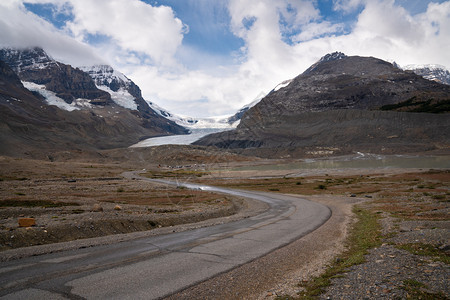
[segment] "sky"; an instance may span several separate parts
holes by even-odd
[[[197,117],[231,115],[243,106],[269,92],[282,81],[294,78],[327,53],[339,51],[349,55],[372,56],[404,65],[413,64],[439,64],[450,68],[450,1],[429,0],[94,0],[0,0],[0,47],[41,47],[55,59],[75,66],[109,64],[139,85],[146,100],[153,102],[175,114]]]

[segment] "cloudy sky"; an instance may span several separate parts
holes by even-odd
[[[39,46],[45,49],[53,58],[76,66],[106,63],[121,71],[141,87],[145,98],[177,114],[201,117],[231,114],[263,93],[267,93],[280,82],[295,77],[326,53],[340,51],[348,55],[372,56],[388,60],[394,60],[401,65],[433,63],[450,67],[450,1],[428,0],[97,0],[0,0],[0,46],[18,47]]]

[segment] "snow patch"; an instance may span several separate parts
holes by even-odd
[[[128,91],[121,87],[118,91],[114,92],[108,87],[104,85],[97,85],[97,88],[107,92],[111,95],[111,99],[118,105],[125,108],[132,110],[137,110],[138,108],[137,103],[136,105],[135,99]]]
[[[278,91],[278,90],[287,86],[291,83],[293,79],[288,79],[290,80],[286,80],[276,86],[273,90],[274,91]]]
[[[44,85],[40,85],[32,82],[28,82],[22,81],[22,83],[24,87],[33,92],[37,92],[43,96],[44,98],[45,96],[46,102],[50,105],[54,105],[61,109],[68,111],[79,110],[80,108],[76,106],[77,101],[78,99],[71,104],[66,103],[62,98],[56,96],[56,93],[46,90]]]

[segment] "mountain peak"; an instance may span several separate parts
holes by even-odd
[[[335,51],[337,52],[335,52],[327,54],[321,58],[318,62],[319,63],[338,60],[348,57],[344,53]]]
[[[327,54],[319,59],[319,60],[306,70],[303,74],[308,74],[315,70],[320,65],[327,62],[336,61],[346,58],[348,57],[344,54],[345,53],[335,51],[337,52],[335,52]]]
[[[383,60],[372,57],[348,56],[340,52],[334,52],[324,56],[304,72],[301,76],[328,75],[340,76],[342,75],[365,76],[380,76],[388,74],[401,72],[401,70],[395,67],[390,63]]]
[[[11,68],[14,72],[19,73],[23,71],[34,69],[44,69],[57,64],[57,62],[46,53],[42,48],[38,47],[31,47],[22,49],[14,48],[6,48],[0,49],[0,58],[6,62]]]
[[[79,68],[86,73],[88,73],[95,82],[97,86],[106,86],[115,92],[119,90],[121,87],[126,88],[131,84],[129,79],[123,74],[115,70],[109,65],[95,65],[91,66],[83,66]]]

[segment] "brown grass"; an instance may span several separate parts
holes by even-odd
[[[373,203],[376,209],[387,211],[395,215],[403,218],[425,220],[449,220],[446,211],[450,197],[450,170],[434,170],[414,173],[387,175],[382,174],[349,176],[313,176],[305,178],[281,178],[259,179],[232,179],[228,180],[206,179],[197,179],[206,184],[253,190],[274,191],[281,193],[307,195],[326,194],[363,196],[372,197]]]
[[[188,205],[198,203],[216,203],[215,200],[224,201],[223,197],[210,193],[199,191],[182,190],[166,185],[160,185],[138,181],[129,181],[122,178],[119,174],[130,169],[119,164],[100,164],[65,162],[50,162],[0,157],[0,201],[43,201],[66,202],[111,202],[125,204],[150,205]],[[176,172],[174,176],[193,176],[192,172],[184,173]]]

